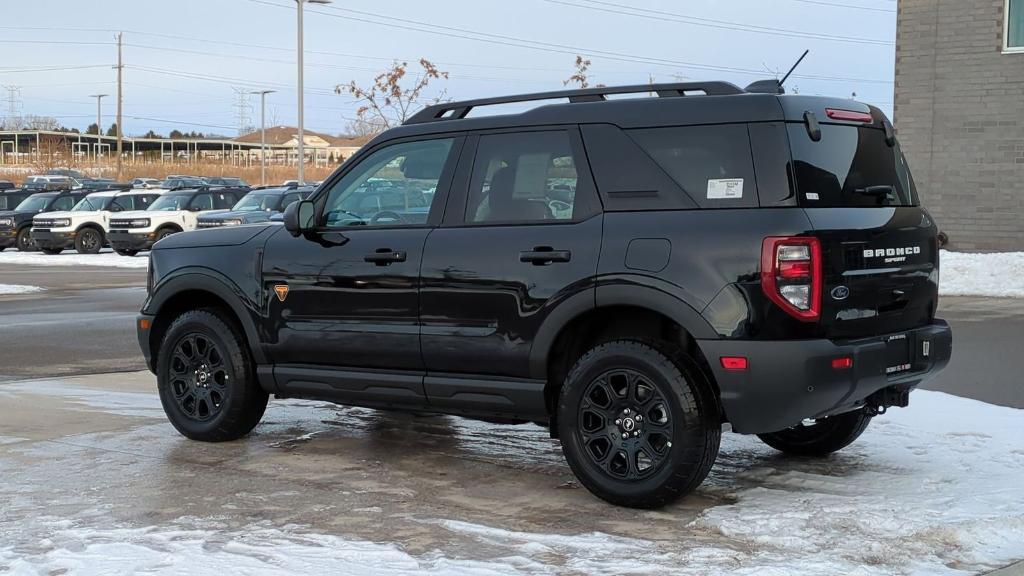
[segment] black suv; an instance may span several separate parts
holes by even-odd
[[[199,229],[269,222],[276,214],[280,218],[280,213],[289,205],[294,202],[307,197],[314,191],[314,187],[272,187],[253,190],[236,203],[230,210],[222,211],[213,211],[199,216],[197,225]]]
[[[65,191],[32,193],[19,202],[14,208],[6,211],[0,211],[0,251],[10,247],[17,247],[19,251],[31,251],[36,248],[30,234],[33,218],[36,214],[47,212],[65,211],[69,210],[89,192],[84,190]],[[4,199],[20,197],[17,190],[10,190],[3,193]]]
[[[149,295],[137,324],[140,346],[157,378],[161,401],[172,424],[188,438],[212,442],[239,438],[258,424],[270,394],[387,409],[442,412],[504,423],[532,422],[549,427],[582,484],[607,502],[636,507],[657,507],[690,492],[702,482],[717,457],[723,424],[790,454],[823,455],[845,447],[889,406],[906,406],[910,391],[936,374],[951,358],[951,330],[936,314],[939,272],[936,224],[923,208],[890,123],[877,108],[844,99],[749,91],[723,82],[590,89],[437,104],[377,137],[304,200],[286,208],[283,226],[236,227],[192,232],[163,240],[150,255]],[[561,99],[518,114],[466,117],[481,105]],[[613,94],[649,92],[657,98],[607,98]]]

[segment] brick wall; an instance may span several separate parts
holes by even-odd
[[[896,49],[894,121],[923,202],[949,236],[952,249],[968,251],[1024,250],[1024,53],[1002,53],[1004,0],[899,0]]]

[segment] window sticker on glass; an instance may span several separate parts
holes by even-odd
[[[815,192],[807,192],[804,197],[808,200],[819,200],[819,194]]]
[[[731,179],[708,179],[706,198],[709,199],[737,199],[743,197],[743,189],[744,179],[740,178],[735,178]]]

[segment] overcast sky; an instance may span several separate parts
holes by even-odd
[[[394,59],[414,61],[424,56],[451,74],[448,82],[436,84],[454,99],[558,89],[571,73],[577,52],[592,60],[591,81],[608,85],[657,81],[725,79],[743,86],[756,79],[785,71],[806,47],[812,52],[786,85],[807,94],[852,95],[892,112],[896,0],[438,0],[431,2],[404,0],[336,0],[329,6],[307,5],[305,23],[306,69],[306,128],[336,134],[342,132],[358,106],[350,95],[334,95],[333,86],[353,80],[365,85]],[[277,89],[268,99],[267,123],[294,125],[296,117],[296,0],[33,0],[29,2],[0,1],[0,85],[20,87],[19,113],[56,116],[65,126],[83,128],[95,120],[95,93],[115,94],[115,31],[124,31],[125,132],[134,136],[150,129],[163,133],[175,128],[234,135],[238,122],[235,89]],[[114,97],[103,100],[104,126],[113,121]],[[259,124],[258,97],[250,100],[251,123]],[[8,113],[7,89],[0,92],[0,116]]]

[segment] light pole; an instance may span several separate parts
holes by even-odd
[[[97,99],[97,146],[95,152],[95,157],[97,163],[98,161],[102,132],[101,109],[101,98],[109,96],[106,94],[97,94],[89,96]]]
[[[262,90],[260,91],[253,91],[249,94],[256,94],[260,95],[261,101],[261,115],[260,119],[261,123],[260,152],[261,150],[261,186],[266,186],[266,175],[265,170],[266,166],[265,159],[265,103],[266,95],[275,92],[274,90]]]
[[[303,61],[303,11],[304,3],[319,4],[329,4],[332,0],[297,0],[297,55],[298,73],[297,100],[298,140],[297,144],[298,180],[300,185],[304,184],[304,128],[303,111],[304,107],[303,100],[303,72],[304,68]]]

